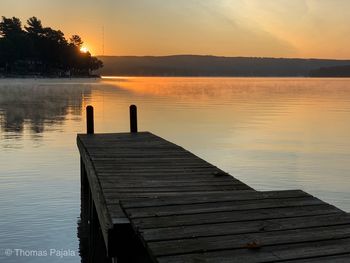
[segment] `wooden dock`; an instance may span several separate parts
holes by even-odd
[[[131,107],[131,133],[94,134],[93,119],[93,108],[88,108],[87,134],[78,134],[77,142],[81,157],[82,188],[86,192],[89,205],[89,222],[94,232],[101,231],[109,258],[118,258],[118,262],[276,262],[350,262],[350,215],[300,190],[258,192],[237,179],[179,146],[148,132],[137,132],[136,107]]]

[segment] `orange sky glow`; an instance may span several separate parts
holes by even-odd
[[[1,16],[15,16],[21,18],[23,22],[31,16],[36,16],[42,20],[43,24],[63,31],[67,37],[76,33],[82,37],[86,46],[93,55],[157,55],[192,54],[233,56],[327,58],[350,59],[350,26],[350,1],[346,0],[196,0],[133,0],[123,1],[103,0],[99,1],[87,0],[76,0],[72,1],[64,0],[1,0]]]

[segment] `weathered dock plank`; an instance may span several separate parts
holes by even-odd
[[[254,233],[264,231],[270,231],[299,229],[311,227],[319,227],[333,225],[340,225],[349,224],[350,215],[346,214],[334,216],[333,214],[328,214],[324,215],[315,215],[289,218],[267,219],[263,221],[259,220],[252,221],[218,222],[206,224],[190,225],[183,225],[160,228],[146,228],[142,229],[145,240],[150,241],[173,240],[179,240],[184,239],[190,236],[194,238],[201,237],[222,236],[226,235],[239,234]]]
[[[282,200],[280,199],[258,200],[239,201],[225,202],[209,203],[199,204],[187,204],[183,205],[171,206],[136,208],[128,209],[128,214],[129,218],[151,217],[154,216],[164,216],[187,215],[192,214],[211,213],[231,211],[242,211],[260,209],[268,208],[289,207],[296,207],[314,205],[319,205],[323,203],[323,202],[317,199],[311,198],[291,198]]]
[[[170,216],[133,219],[136,224],[145,229],[148,228],[157,228],[177,226],[191,226],[199,224],[203,224],[231,222],[251,221],[253,219],[272,219],[296,217],[301,217],[317,215],[326,215],[341,212],[337,208],[326,205],[318,205],[314,206],[295,207],[281,208],[272,208],[251,210],[235,212],[237,211],[209,213],[203,214],[200,218],[197,214]]]
[[[349,254],[350,250],[350,238],[343,238],[345,239],[329,240],[290,244],[266,246],[261,248],[255,253],[257,251],[250,249],[245,249],[229,250],[209,252],[171,256],[160,257],[156,262],[165,263],[182,263],[205,262],[214,263],[221,262],[219,263],[264,262],[283,262],[288,260],[303,259],[308,263],[310,259],[338,255]]]

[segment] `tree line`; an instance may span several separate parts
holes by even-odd
[[[0,22],[0,75],[35,75],[60,77],[67,76],[90,76],[92,71],[103,67],[103,63],[88,52],[83,52],[80,50],[83,44],[81,37],[77,35],[73,35],[67,40],[62,31],[43,26],[41,20],[35,17],[29,18],[23,28],[21,21],[17,17],[8,18],[3,16]]]

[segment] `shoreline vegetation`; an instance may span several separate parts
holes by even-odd
[[[350,65],[345,65],[347,66],[339,66],[327,67],[323,67],[321,68],[310,72],[310,77],[317,77],[336,78],[345,78],[350,77]]]
[[[2,16],[0,23],[0,78],[55,78],[86,77],[96,78],[100,76],[93,72],[103,67],[103,62],[96,57],[92,56],[87,50],[83,50],[83,41],[79,35],[73,35],[67,40],[62,31],[53,29],[50,27],[44,27],[39,19],[35,17],[31,17],[26,21],[26,25],[22,26],[22,22],[16,17],[9,18]]]
[[[81,78],[82,79],[100,79],[104,76],[101,76],[97,74],[81,75],[82,76],[76,75],[67,76],[49,75],[34,75],[26,74],[24,75],[18,74],[4,75],[0,73],[0,79],[73,79],[71,78],[77,79]]]
[[[186,77],[327,77],[330,75],[323,71],[318,74],[314,74],[324,68],[331,69],[337,67],[332,70],[336,72],[342,71],[342,74],[333,73],[332,76],[350,77],[350,60],[322,59],[281,58],[255,57],[226,57],[198,55],[175,55],[171,56],[99,56],[98,58],[103,61],[104,67],[98,71],[101,76],[153,76],[174,77],[179,76]]]

